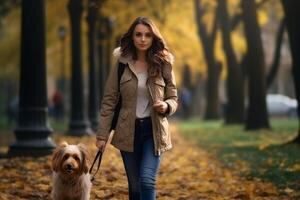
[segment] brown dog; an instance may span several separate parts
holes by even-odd
[[[90,193],[92,185],[88,171],[88,163],[87,165],[88,153],[86,148],[83,144],[73,145],[68,145],[67,141],[63,143],[55,149],[52,159],[53,179],[52,198],[55,200],[71,199],[78,200],[88,200],[90,197]]]

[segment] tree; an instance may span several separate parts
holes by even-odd
[[[276,46],[274,52],[274,56],[273,61],[270,67],[270,70],[268,74],[266,79],[266,83],[268,88],[270,87],[273,81],[276,76],[279,67],[281,56],[281,48],[283,40],[284,33],[285,27],[285,19],[282,19],[281,23],[280,23],[276,37],[276,42],[275,40]]]
[[[204,55],[207,67],[208,74],[207,75],[206,98],[207,103],[206,108],[204,119],[214,119],[218,118],[218,109],[219,105],[218,96],[218,85],[221,68],[221,63],[216,60],[214,53],[214,49],[217,30],[217,16],[218,12],[216,12],[215,18],[212,26],[212,30],[210,34],[208,33],[207,28],[204,24],[202,18],[204,14],[205,8],[201,6],[201,0],[194,0],[195,4],[196,21],[198,29],[198,35],[201,40],[204,52]]]
[[[185,64],[183,68],[183,72],[182,73],[183,75],[182,80],[183,78],[182,83],[183,87],[184,86],[190,90],[192,90],[193,87],[191,77],[192,77],[190,69],[190,66],[186,64]]]
[[[228,100],[225,112],[225,124],[241,123],[245,122],[244,121],[244,80],[241,67],[238,63],[232,44],[231,35],[230,19],[229,18],[227,8],[227,0],[218,0],[218,3],[220,15],[220,25],[222,32],[223,48],[225,53],[227,64],[228,71],[227,80],[227,96]]]
[[[294,141],[298,143],[300,143],[300,22],[299,18],[300,12],[299,14],[300,1],[298,0],[281,0],[284,9],[286,21],[286,26],[289,38],[292,57],[292,71],[295,88],[296,97],[298,102],[297,113],[298,111],[298,120],[299,124],[298,135]]]
[[[270,128],[268,119],[266,101],[266,91],[264,71],[265,71],[264,54],[262,44],[261,34],[257,19],[256,6],[254,0],[243,0],[241,2],[242,14],[244,22],[244,29],[246,38],[247,48],[248,48],[247,55],[247,64],[246,64],[248,80],[249,102],[247,113],[246,122],[246,130],[253,130],[263,128]]]
[[[2,24],[2,22],[1,21],[3,17],[7,15],[13,7],[19,6],[21,1],[19,0],[1,0],[0,3],[0,28]]]

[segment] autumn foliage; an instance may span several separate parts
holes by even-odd
[[[183,138],[175,127],[172,127],[174,148],[170,152],[164,153],[157,185],[158,189],[158,199],[203,200],[239,199],[243,200],[250,199],[267,199],[274,200],[295,199],[299,198],[296,193],[286,194],[281,194],[274,185],[256,178],[247,178],[239,176],[238,171],[234,171],[221,165],[213,155],[198,147],[190,141]],[[15,199],[50,199],[51,185],[51,156],[37,158],[22,158],[0,159],[0,199],[6,200]],[[110,145],[103,156],[103,162],[99,171],[93,184],[91,199],[117,199],[115,200],[127,199],[127,182],[121,158],[118,151]],[[53,139],[58,143],[65,140],[73,144],[82,142],[88,146],[92,157],[96,154],[97,149],[94,145],[95,137],[86,137],[80,138],[76,137],[64,136],[56,134]]]

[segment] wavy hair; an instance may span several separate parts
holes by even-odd
[[[152,43],[151,47],[147,50],[146,57],[146,61],[149,65],[149,76],[152,77],[156,77],[162,69],[163,66],[167,64],[167,65],[171,65],[171,64],[167,57],[169,55],[169,51],[164,40],[155,24],[148,18],[144,17],[137,17],[131,25],[128,30],[121,38],[120,43],[121,41],[120,47],[121,45],[121,56],[124,57],[132,56],[132,60],[137,60],[137,51],[135,46],[133,42],[133,35],[135,28],[139,23],[148,27],[152,33],[153,40]]]

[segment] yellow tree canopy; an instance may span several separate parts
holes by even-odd
[[[197,28],[195,23],[194,4],[194,0],[188,0],[184,1],[180,0],[106,0],[102,5],[100,13],[115,20],[113,39],[114,40],[125,32],[134,19],[139,16],[146,16],[152,19],[159,28],[171,51],[175,56],[175,63],[174,67],[179,85],[181,81],[181,76],[184,64],[188,64],[191,68],[192,74],[201,73],[205,76],[206,70],[206,66],[202,50],[202,46],[198,37]],[[58,27],[62,25],[66,26],[67,30],[66,45],[65,51],[66,55],[65,66],[69,75],[70,73],[70,25],[67,7],[68,0],[46,0],[46,8],[47,68],[48,76],[59,77],[62,71],[61,62],[60,41],[58,35]],[[19,73],[20,19],[20,8],[15,8],[11,12],[4,20],[4,25],[0,33],[0,69],[1,67],[0,77],[17,77]],[[271,3],[266,3],[259,12],[260,24],[263,26],[274,13],[281,13],[279,4],[276,0]],[[85,9],[82,20],[83,33],[82,31],[83,59],[83,65],[85,70],[87,70],[87,23],[86,19],[87,13],[87,1],[83,1]],[[202,4],[207,8],[202,20],[206,25],[209,31],[213,21],[216,4],[215,1],[207,0],[202,0]],[[246,51],[241,25],[232,33],[233,45],[238,56]],[[218,33],[215,49],[216,56],[223,64],[223,78],[226,73],[226,69],[220,33]],[[239,7],[240,0],[229,0],[229,11],[231,16],[240,12]]]

